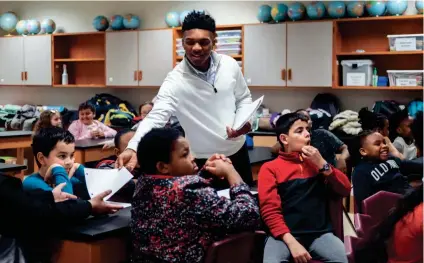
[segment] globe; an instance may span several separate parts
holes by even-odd
[[[385,1],[368,1],[366,5],[367,11],[370,16],[381,16],[385,14],[386,9],[386,5]]]
[[[10,36],[10,33],[14,31],[18,22],[18,18],[16,14],[12,12],[5,12],[7,13],[3,13],[0,17],[0,28],[7,32]]]
[[[101,15],[94,18],[92,24],[94,28],[98,31],[103,31],[107,30],[109,26],[109,22],[107,18],[104,16]]]
[[[419,14],[423,14],[424,8],[424,2],[421,0],[416,0],[415,2],[415,6],[417,10],[417,11]]]
[[[186,10],[186,11],[181,12],[179,16],[179,23],[182,25],[186,17],[191,11]]]
[[[111,17],[110,22],[110,26],[112,30],[120,30],[124,29],[124,25],[123,23],[124,19],[123,16],[119,15],[115,15]]]
[[[299,20],[303,18],[305,13],[305,7],[302,3],[296,2],[295,2],[291,4],[288,9],[288,15],[290,19],[294,21]]]
[[[34,35],[39,33],[41,29],[40,26],[40,22],[36,20],[29,20],[28,19],[27,24],[28,33]]]
[[[138,29],[140,25],[140,18],[138,16],[130,14],[128,14],[124,16],[124,20],[123,23],[125,28],[128,29]]]
[[[270,22],[272,18],[271,15],[271,6],[267,5],[261,5],[259,8],[257,16],[257,19],[261,22]]]
[[[285,4],[284,4],[281,3],[273,5],[273,6],[271,10],[271,15],[274,21],[278,22],[283,21],[286,19],[288,8]]]
[[[41,33],[44,34],[51,34],[55,31],[56,27],[56,26],[55,22],[51,19],[45,19],[41,21]]]
[[[365,2],[359,1],[349,1],[347,5],[347,12],[350,17],[360,17],[364,15],[365,8],[364,3]]]
[[[314,20],[322,18],[325,14],[325,5],[321,2],[312,2],[306,6],[306,11],[309,18]]]
[[[21,20],[17,23],[16,28],[16,30],[19,35],[27,35],[28,33],[27,25],[27,21],[25,20]]]
[[[345,16],[346,10],[346,6],[344,2],[338,1],[333,1],[335,2],[330,2],[328,6],[328,12],[331,18],[341,18]]]
[[[176,12],[168,12],[165,17],[165,21],[168,26],[173,28],[176,27],[180,26],[180,18],[178,13]]]
[[[407,1],[401,0],[391,0],[387,2],[387,11],[390,15],[394,15],[398,16],[403,14],[406,10],[408,6],[408,5]]]

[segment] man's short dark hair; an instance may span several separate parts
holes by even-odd
[[[144,174],[151,174],[149,175],[157,174],[156,166],[158,162],[170,163],[171,159],[171,154],[173,150],[175,141],[180,137],[181,137],[181,133],[177,130],[172,128],[155,128],[146,134],[140,141],[137,150],[137,156],[138,162],[140,166],[140,171]]]
[[[275,131],[277,136],[277,140],[283,148],[283,144],[279,138],[281,134],[288,134],[289,131],[292,125],[298,120],[305,121],[303,122],[308,122],[309,118],[303,114],[299,113],[290,113],[282,115],[278,120],[277,119]]]
[[[216,31],[216,26],[215,21],[211,16],[207,14],[203,11],[196,11],[194,10],[188,14],[185,18],[183,22],[182,29],[183,32],[194,29],[201,29],[209,31],[213,33],[217,32]]]
[[[95,105],[93,105],[90,103],[85,102],[81,104],[80,104],[78,109],[78,113],[79,112],[83,110],[89,109],[94,113],[92,114],[96,114],[96,110],[94,106]]]
[[[32,145],[33,154],[36,160],[38,167],[42,167],[37,158],[37,155],[40,151],[44,156],[48,156],[50,153],[56,146],[58,142],[63,142],[67,144],[74,143],[75,141],[74,136],[68,131],[58,127],[51,127],[47,128],[43,128],[37,133],[33,137],[32,141]]]
[[[420,151],[422,155],[423,153],[423,113],[424,112],[421,111],[417,112],[416,116],[411,126],[411,128],[412,134],[415,140],[415,145]]]
[[[119,148],[121,141],[121,137],[126,134],[130,132],[136,132],[130,129],[123,129],[118,132],[117,133],[114,138],[114,144],[116,148]]]

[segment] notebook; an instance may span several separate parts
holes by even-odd
[[[264,98],[263,94],[262,96],[253,102],[249,105],[244,107],[237,112],[237,117],[234,121],[232,128],[232,129],[236,130],[240,130],[246,123],[250,121],[255,114],[258,109],[262,104]]]
[[[112,190],[112,193],[105,197],[104,200],[106,201],[118,191],[129,181],[134,177],[126,168],[118,169],[95,169],[85,168],[85,176],[87,188],[89,194],[91,198],[107,190]]]

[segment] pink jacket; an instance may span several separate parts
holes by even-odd
[[[74,136],[75,140],[92,139],[91,132],[94,129],[102,130],[100,131],[104,132],[106,138],[113,137],[115,136],[117,132],[111,128],[100,122],[96,120],[94,120],[92,125],[87,125],[83,124],[80,120],[77,120],[72,122],[68,129]]]

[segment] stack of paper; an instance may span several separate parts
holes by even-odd
[[[261,96],[261,97],[253,102],[249,105],[245,106],[237,112],[237,117],[234,121],[233,126],[232,124],[232,129],[236,130],[240,130],[246,123],[250,121],[257,111],[258,109],[262,104],[264,97],[265,96]]]

